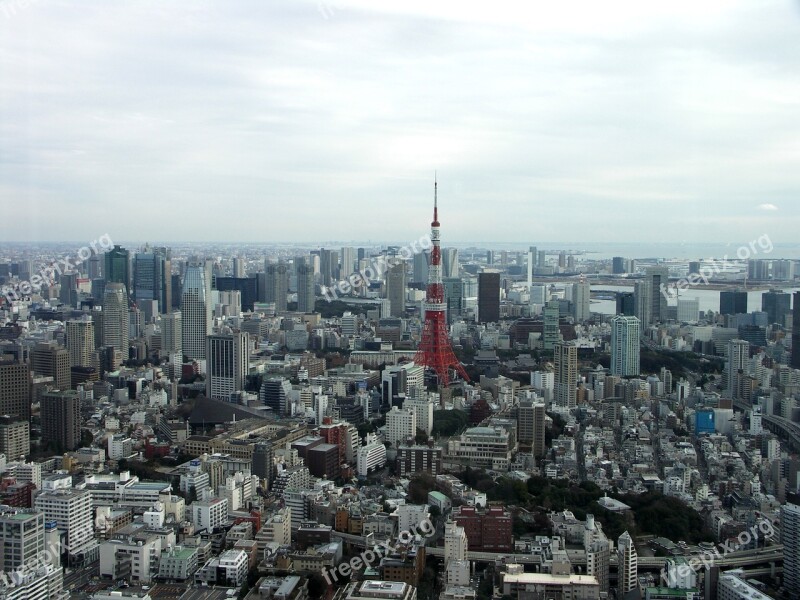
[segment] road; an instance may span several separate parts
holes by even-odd
[[[68,591],[74,591],[79,590],[91,582],[91,579],[98,576],[99,572],[99,560],[86,566],[74,570],[68,574],[65,571],[64,580],[64,589]]]

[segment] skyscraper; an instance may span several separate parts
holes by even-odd
[[[275,415],[285,415],[289,413],[290,403],[289,395],[292,389],[291,382],[283,377],[275,377],[263,381],[259,394],[260,401],[266,406],[270,407]]]
[[[529,289],[533,283],[533,278],[537,264],[538,255],[536,246],[530,246],[527,256],[527,282]]]
[[[0,413],[30,421],[31,411],[31,388],[30,367],[28,363],[21,362],[8,355],[0,355]]]
[[[167,356],[174,354],[183,355],[182,338],[182,314],[180,310],[175,310],[170,313],[161,316],[161,352],[162,356]]]
[[[281,262],[276,264],[272,263],[267,264],[265,268],[266,277],[265,290],[265,301],[269,303],[274,303],[276,312],[284,312],[287,308],[287,299],[289,280],[289,268],[285,263]]]
[[[41,399],[40,406],[43,439],[53,444],[57,452],[71,451],[77,448],[81,441],[81,426],[80,399],[76,391],[69,390],[45,392]]]
[[[696,323],[699,318],[699,298],[679,298],[677,302],[677,320],[681,323]]]
[[[590,306],[590,284],[581,276],[579,281],[573,285],[572,292],[572,299],[575,322],[579,323],[587,320],[591,317]]]
[[[791,295],[781,290],[774,289],[762,294],[762,311],[767,313],[768,321],[769,324],[777,324],[784,326],[786,322],[786,316],[789,314],[791,306]]]
[[[612,334],[611,339],[611,374],[622,377],[636,376],[640,375],[640,323],[639,318],[619,315],[611,319]]]
[[[478,320],[482,323],[488,323],[499,322],[500,318],[500,273],[496,272],[483,272],[478,274]]]
[[[70,359],[68,351],[54,342],[39,342],[31,352],[31,358],[32,368],[35,374],[47,377],[53,377],[56,388],[62,390],[67,390],[71,388],[70,367]]]
[[[531,446],[531,451],[535,457],[540,457],[544,455],[545,449],[545,418],[546,420],[545,405],[543,402],[535,402],[531,400],[524,400],[519,403],[518,412],[517,425],[518,441],[522,444]]]
[[[612,258],[612,274],[623,274],[626,272],[625,265],[625,258],[623,257],[617,256]]]
[[[184,355],[191,359],[201,360],[206,358],[206,336],[210,334],[212,329],[211,311],[208,285],[205,265],[194,263],[188,266],[182,284],[181,320],[182,328],[182,346]]]
[[[462,279],[458,278],[445,278],[443,281],[445,300],[447,307],[447,321],[450,325],[462,316],[464,296],[464,283]]]
[[[207,359],[206,392],[207,397],[220,400],[229,401],[231,394],[244,389],[249,366],[249,335],[245,332],[235,332],[237,333],[211,335],[207,336],[207,348],[206,353]]]
[[[792,342],[792,348],[790,364],[791,368],[800,369],[800,290],[793,293],[793,300],[792,315],[793,315],[791,336]]]
[[[728,351],[727,360],[723,377],[726,388],[726,397],[732,399],[737,397],[740,376],[744,374],[749,356],[749,342],[741,339],[733,339],[728,342]]]
[[[651,304],[650,313],[651,323],[666,321],[668,303],[667,298],[662,291],[667,289],[669,284],[669,269],[665,266],[657,266],[655,267],[648,267],[646,271],[646,278],[649,284]]]
[[[650,279],[636,281],[634,284],[634,309],[635,315],[639,320],[642,328],[645,328],[653,323],[653,313],[652,315],[653,302],[652,298],[653,292]]]
[[[391,317],[401,317],[405,315],[406,281],[406,263],[402,261],[386,270],[386,297],[390,302]]]
[[[554,347],[555,387],[554,392],[554,400],[556,405],[568,408],[574,408],[576,405],[577,389],[577,348],[573,343],[561,342],[557,342]]]
[[[113,282],[106,285],[102,314],[103,326],[103,346],[111,346],[119,352],[123,361],[127,360],[128,356],[130,318],[129,314],[127,294],[125,284]]]
[[[618,586],[620,594],[625,594],[637,588],[638,584],[638,555],[633,541],[629,533],[626,530],[618,539],[618,562]]]
[[[75,309],[77,307],[78,299],[78,291],[77,287],[78,277],[78,272],[69,272],[61,275],[59,279],[60,286],[59,297],[59,301],[63,304]]]
[[[315,307],[314,278],[314,268],[306,262],[302,261],[296,265],[297,281],[297,311],[303,313],[310,313],[314,311]]]
[[[457,248],[444,248],[440,251],[442,252],[442,276],[445,278],[451,278],[458,277],[460,273],[460,266],[458,252]]]
[[[321,284],[327,287],[330,287],[337,276],[338,272],[338,252],[331,250],[321,249],[319,253],[320,261]]]
[[[352,247],[341,247],[339,277],[341,279],[345,279],[356,270],[356,249]]]
[[[105,254],[104,261],[104,276],[107,283],[119,283],[124,285],[127,292],[130,285],[130,256],[129,251],[118,245],[114,245],[114,247]]]
[[[428,279],[429,252],[421,251],[413,255],[413,271],[412,282],[415,284],[422,284],[426,283]]]
[[[739,314],[747,314],[748,300],[747,292],[743,290],[722,290],[720,293],[720,315]]]
[[[800,507],[794,497],[781,507],[780,516],[780,542],[784,548],[783,554],[784,574],[784,584],[790,597],[800,597]]]
[[[171,311],[171,291],[172,283],[170,254],[167,248],[152,248],[146,246],[142,251],[134,255],[133,266],[133,297],[140,303],[150,300],[158,301],[158,309],[161,314]]]
[[[635,300],[634,293],[630,292],[618,292],[616,300],[616,314],[631,316],[635,316]]]
[[[70,320],[66,322],[66,343],[69,356],[69,363],[70,367],[92,367],[94,362],[95,340],[94,323],[90,317],[76,320]]]
[[[559,302],[552,300],[546,303],[543,309],[543,326],[542,341],[544,350],[553,350],[556,344],[561,340],[561,336],[559,322]]]

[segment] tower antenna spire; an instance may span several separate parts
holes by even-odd
[[[437,227],[439,226],[438,215],[438,175],[435,170],[434,195],[434,213],[432,225]]]

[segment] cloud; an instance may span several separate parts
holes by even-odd
[[[764,203],[757,206],[758,209],[765,211],[777,211],[778,207],[774,204],[768,203]]]

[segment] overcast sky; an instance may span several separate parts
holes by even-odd
[[[543,2],[408,0],[152,1],[0,0],[0,240],[91,240],[106,232],[114,239],[224,241],[414,240],[426,233],[430,220],[434,171],[438,171],[444,242],[681,241],[700,239],[739,244],[767,233],[775,243],[796,241],[800,223],[800,3],[796,0],[721,1],[715,0]]]

